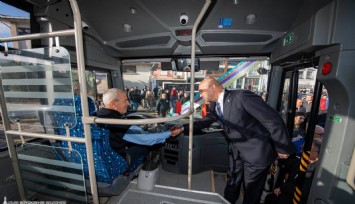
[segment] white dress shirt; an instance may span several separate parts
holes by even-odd
[[[223,112],[223,101],[225,92],[224,88],[223,90],[219,96],[217,102],[218,103],[220,104],[221,112],[222,115],[224,115]]]

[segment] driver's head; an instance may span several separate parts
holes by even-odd
[[[123,115],[127,113],[127,110],[130,104],[125,92],[124,91],[119,89],[114,88],[106,91],[103,95],[103,102],[106,109],[110,109],[115,110],[121,114]]]
[[[204,99],[207,102],[215,102],[217,101],[220,94],[223,90],[223,88],[216,79],[212,78],[208,78],[204,80],[199,84],[199,90],[200,94]]]

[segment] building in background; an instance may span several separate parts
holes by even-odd
[[[0,24],[2,24],[1,28],[1,32],[2,36],[0,37],[10,37],[27,34],[30,34],[30,19],[27,17],[22,17],[8,16],[0,14]],[[16,41],[8,44],[8,48],[9,47],[17,49],[27,49],[31,48],[31,42],[29,41]],[[7,31],[6,29],[8,29],[8,33]],[[3,42],[2,45],[4,44]]]

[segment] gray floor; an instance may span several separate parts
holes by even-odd
[[[223,195],[223,191],[225,186],[226,180],[226,174],[223,174],[211,171],[206,171],[196,174],[192,175],[191,184],[191,189],[194,190],[220,193],[218,194]],[[161,168],[160,169],[160,174],[158,184],[161,185],[174,187],[181,188],[188,188],[188,176],[186,175],[173,173],[165,171]],[[213,173],[213,178],[212,176]]]
[[[14,177],[13,172],[12,163],[10,157],[9,157],[7,152],[0,152],[0,162],[1,166],[0,175],[0,202],[4,201],[5,196],[8,201],[20,200],[20,197],[18,191],[17,184]]]
[[[192,175],[191,184],[191,190],[208,192],[210,193],[214,192],[220,194],[222,198],[226,180],[226,174],[217,172],[210,171],[206,171],[196,174]],[[160,166],[159,171],[159,176],[158,180],[156,184],[164,186],[184,189],[188,189],[188,176],[186,175],[173,173],[163,170]],[[121,201],[124,199],[122,197],[125,193],[124,193],[119,196],[108,198],[100,198],[101,203],[105,203],[109,204],[116,203],[126,203]],[[130,185],[126,190],[126,192],[130,192],[128,189],[135,191],[137,187]],[[151,192],[147,192],[147,194],[151,194],[158,193],[155,191],[159,191],[159,189],[155,189]],[[137,179],[132,182],[136,183]],[[183,203],[188,201],[184,201]]]

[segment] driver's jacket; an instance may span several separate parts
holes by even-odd
[[[108,124],[103,124],[101,125],[110,130],[110,145],[113,150],[119,154],[124,157],[126,156],[126,149],[133,145],[137,144],[142,145],[152,145],[160,143],[164,143],[166,138],[170,137],[171,133],[170,131],[161,132],[157,133],[153,133],[145,131],[141,128],[135,125]],[[102,118],[107,118],[126,119],[126,117],[122,115],[118,112],[114,110],[110,109],[102,108],[96,114],[97,117]]]

